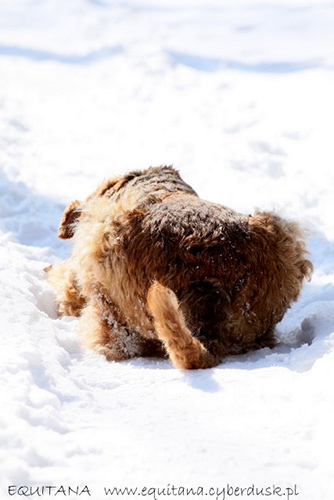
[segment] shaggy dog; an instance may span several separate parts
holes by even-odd
[[[54,287],[60,314],[80,316],[80,331],[87,344],[110,359],[117,361],[140,356],[168,356],[176,367],[187,369],[209,368],[219,364],[226,355],[243,353],[247,351],[275,345],[274,326],[280,321],[292,302],[298,298],[305,277],[310,277],[312,269],[298,225],[284,220],[275,214],[267,212],[243,215],[223,206],[201,200],[190,186],[186,184],[172,167],[157,167],[116,177],[104,183],[84,202],[74,201],[65,210],[58,232],[60,238],[75,238],[71,258],[48,269],[49,280]]]

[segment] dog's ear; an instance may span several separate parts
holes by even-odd
[[[68,205],[65,210],[58,229],[58,237],[62,239],[68,239],[74,236],[75,229],[75,225],[77,221],[81,215],[81,201],[75,200]]]

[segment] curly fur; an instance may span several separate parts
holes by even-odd
[[[299,296],[304,279],[311,276],[313,264],[308,260],[302,232],[296,223],[286,221],[274,213],[260,212],[246,216],[220,205],[201,200],[190,186],[186,184],[172,167],[153,167],[109,180],[100,185],[85,202],[72,202],[64,212],[58,234],[62,238],[74,238],[74,247],[69,259],[54,266],[48,270],[49,279],[55,289],[60,314],[80,316],[80,332],[87,345],[104,354],[110,360],[121,360],[138,356],[168,356],[176,367],[186,369],[207,368],[217,365],[228,354],[237,354],[275,344],[274,328],[291,304]]]

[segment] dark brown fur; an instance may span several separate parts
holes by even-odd
[[[223,206],[201,200],[172,167],[159,167],[132,173],[112,179],[101,185],[84,203],[74,202],[66,209],[58,233],[60,237],[67,238],[74,236],[74,246],[71,258],[48,271],[50,281],[55,286],[60,314],[81,315],[80,330],[88,345],[103,353],[111,360],[120,360],[138,356],[163,356],[167,354],[177,367],[188,369],[216,366],[227,354],[236,354],[263,347],[275,345],[274,328],[292,302],[298,299],[304,278],[311,276],[312,269],[298,225],[287,221],[272,213],[257,213],[252,216],[245,216]]]

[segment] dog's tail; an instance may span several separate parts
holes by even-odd
[[[157,282],[155,282],[149,289],[147,300],[148,307],[153,316],[156,330],[158,337],[164,344],[170,359],[177,368],[186,369],[200,369],[213,367],[219,364],[219,360],[208,351],[199,340],[193,337],[186,324],[176,296],[173,291]]]

